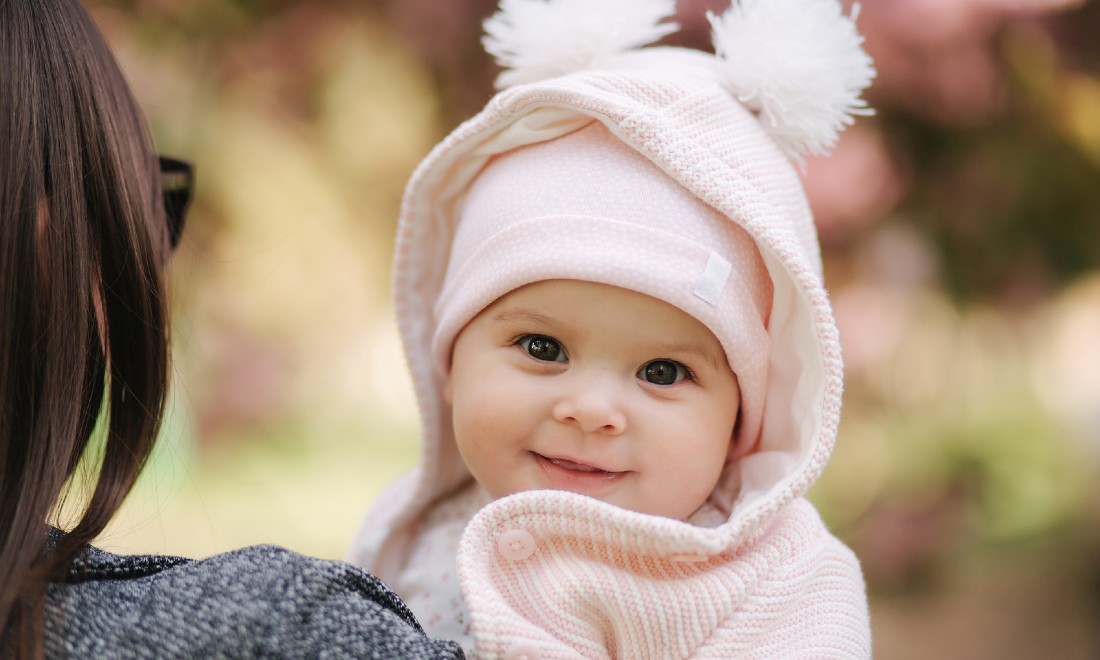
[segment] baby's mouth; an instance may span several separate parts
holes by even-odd
[[[558,456],[545,456],[532,450],[531,455],[542,472],[548,486],[595,497],[607,495],[614,486],[624,480],[629,472],[613,472],[591,464],[577,462],[571,459],[563,459]]]
[[[567,459],[542,456],[547,460],[557,466],[570,470],[589,473],[610,473],[609,471],[593,466],[575,462]]]
[[[599,497],[609,492],[608,490],[627,476],[628,472],[612,471],[588,464],[560,457],[550,457],[534,452],[530,452],[550,487]]]

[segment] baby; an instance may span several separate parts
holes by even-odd
[[[792,160],[831,145],[873,74],[852,23],[833,0],[745,0],[714,21],[717,56],[675,48],[634,48],[668,32],[672,2],[593,1],[558,34],[550,17],[569,3],[513,2],[487,23],[487,45],[509,69],[500,79],[508,88],[434,150],[409,183],[399,230],[395,272],[399,322],[422,413],[423,447],[420,467],[384,492],[364,522],[349,557],[393,586],[433,636],[453,638],[479,657],[868,657],[871,650],[866,598],[857,560],[825,527],[803,495],[822,470],[837,434],[842,372],[836,330],[823,286],[814,225]],[[783,58],[817,42],[831,52]],[[568,57],[546,60],[547,44],[566,50]],[[778,50],[772,61],[754,52],[762,43]],[[776,80],[793,88],[772,99]],[[539,60],[522,49],[539,40]],[[744,70],[746,48],[759,68]]]

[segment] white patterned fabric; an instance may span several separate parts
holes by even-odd
[[[467,655],[472,655],[474,643],[468,613],[459,584],[457,562],[458,545],[462,533],[470,519],[490,501],[488,494],[474,481],[469,486],[432,509],[421,524],[421,530],[409,557],[408,566],[390,586],[401,594],[402,598],[432,637],[458,641]]]

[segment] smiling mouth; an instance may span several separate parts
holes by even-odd
[[[541,457],[559,467],[570,470],[588,473],[600,473],[611,474],[611,472],[597,467],[575,462],[567,459],[547,457],[543,456]]]
[[[535,452],[530,452],[546,477],[555,488],[591,495],[597,495],[601,491],[615,483],[629,473],[610,471],[594,466],[562,458],[544,456]]]

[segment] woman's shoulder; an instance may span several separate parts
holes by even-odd
[[[376,577],[344,562],[310,558],[274,545],[252,546],[200,560],[154,555],[123,556],[89,547],[74,560],[65,579],[50,588],[47,644],[51,655],[78,656],[108,654],[151,655],[159,657],[232,656],[294,657],[321,653],[352,658],[381,652],[382,657],[462,657],[454,644],[429,639],[405,604]]]

